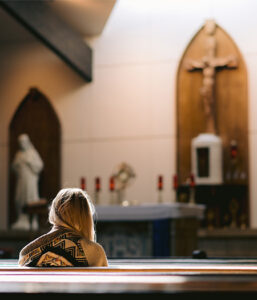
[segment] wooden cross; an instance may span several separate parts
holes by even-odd
[[[216,25],[213,20],[207,20],[204,29],[206,36],[205,45],[206,55],[199,60],[188,60],[184,62],[185,68],[189,71],[202,70],[203,76],[202,86],[200,89],[200,94],[203,99],[204,110],[206,118],[206,132],[215,134],[217,133],[215,113],[215,98],[214,94],[215,84],[215,77],[216,69],[221,67],[234,68],[238,65],[236,57],[232,55],[222,58],[216,57],[216,53],[217,43],[216,39],[214,35],[215,33]]]

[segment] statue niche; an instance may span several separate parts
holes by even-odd
[[[60,187],[60,143],[61,133],[59,120],[54,110],[45,95],[35,88],[31,88],[17,109],[11,121],[9,128],[9,226],[16,222],[18,217],[17,209],[17,203],[15,203],[15,189],[17,177],[13,169],[13,165],[15,158],[20,146],[18,143],[20,139],[18,139],[26,133],[37,150],[44,164],[39,176],[38,189],[40,198],[49,201],[56,195]],[[48,222],[45,219],[45,224]]]
[[[13,229],[30,229],[30,227],[36,229],[38,228],[37,216],[31,216],[29,221],[26,212],[26,207],[30,207],[33,203],[34,206],[38,204],[40,197],[38,190],[38,180],[41,172],[43,168],[44,164],[39,154],[35,148],[29,137],[26,133],[22,133],[18,138],[19,149],[15,155],[14,160],[12,163],[12,169],[16,175],[15,198],[15,206],[18,219],[12,226]]]

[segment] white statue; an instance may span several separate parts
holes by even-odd
[[[18,216],[21,217],[22,213],[22,209],[24,205],[34,202],[39,200],[38,181],[39,175],[43,168],[43,162],[39,154],[32,144],[28,135],[26,134],[22,134],[18,137],[19,149],[16,154],[13,162],[12,167],[16,174],[16,179],[15,202],[17,210]]]

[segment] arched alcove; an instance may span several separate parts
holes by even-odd
[[[218,25],[216,24],[214,36],[216,44],[216,57],[222,60],[221,58],[236,57],[237,65],[233,68],[225,66],[215,68],[215,83],[214,87],[217,135],[222,139],[223,164],[223,184],[219,186],[203,186],[198,188],[196,195],[200,197],[200,202],[207,204],[207,208],[211,206],[213,219],[217,226],[225,226],[225,221],[226,214],[231,214],[233,209],[232,206],[237,200],[237,218],[248,218],[248,185],[249,181],[248,166],[248,111],[247,88],[247,73],[245,64],[242,56],[237,46],[230,36]],[[199,67],[190,72],[186,67],[186,61],[202,61],[206,55],[206,34],[204,25],[196,34],[189,43],[180,61],[177,73],[177,172],[180,186],[186,186],[191,173],[191,140],[200,134],[205,132],[205,117],[203,100],[200,91],[203,84],[203,70]],[[236,141],[237,145],[237,162],[233,166],[231,158],[231,141]],[[232,173],[236,171],[232,169],[235,168],[239,175],[236,177]]]
[[[39,153],[44,163],[44,169],[40,175],[39,184],[39,189],[40,197],[48,200],[49,201],[55,196],[60,187],[61,155],[60,147],[61,137],[61,129],[59,120],[52,106],[46,96],[36,88],[31,88],[18,107],[10,123],[9,130],[9,224],[13,223],[16,219],[14,197],[16,179],[14,174],[11,169],[11,165],[18,147],[17,139],[20,134],[24,133],[28,134],[33,144]]]

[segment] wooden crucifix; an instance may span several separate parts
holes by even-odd
[[[199,60],[186,60],[184,63],[185,68],[189,71],[201,70],[203,72],[203,76],[202,85],[200,89],[200,94],[203,100],[204,110],[206,118],[206,132],[216,134],[217,132],[216,124],[215,101],[215,79],[216,69],[221,68],[236,68],[238,64],[237,59],[234,55],[232,55],[225,57],[216,57],[217,42],[215,36],[216,23],[212,20],[207,20],[205,24],[204,29],[206,36],[205,43],[205,47],[206,55]]]

